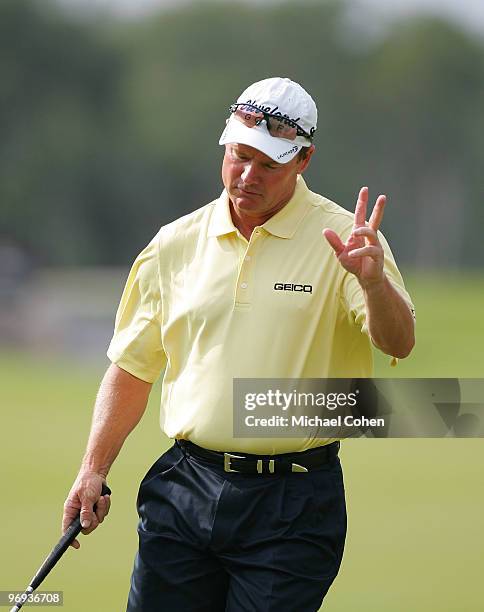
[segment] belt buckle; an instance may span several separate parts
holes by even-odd
[[[231,466],[231,459],[243,459],[246,457],[232,454],[224,452],[224,471],[227,472],[240,472],[240,470],[231,469],[230,464]]]

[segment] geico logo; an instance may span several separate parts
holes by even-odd
[[[285,291],[303,292],[312,293],[312,285],[307,284],[303,285],[301,284],[279,283],[275,283],[274,290]]]

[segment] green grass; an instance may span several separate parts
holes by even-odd
[[[104,368],[82,368],[73,364],[37,360],[27,356],[3,354],[0,358],[2,419],[1,447],[2,481],[2,505],[0,527],[1,555],[0,590],[23,589],[59,537],[63,502],[76,475],[89,430],[91,409]],[[64,590],[64,611],[71,612],[94,610],[116,611],[125,609],[132,561],[137,547],[135,499],[139,482],[155,458],[169,445],[157,426],[157,404],[159,400],[159,389],[154,388],[146,414],[138,427],[128,439],[110,474],[109,483],[113,491],[113,508],[105,524],[90,537],[81,536],[81,550],[69,549],[62,561],[45,581],[43,589]]]
[[[383,377],[484,377],[484,352],[482,344],[484,337],[483,313],[484,309],[484,275],[449,273],[445,275],[404,275],[407,288],[413,299],[416,311],[416,346],[410,357],[401,361],[396,368],[390,367],[388,358],[380,353],[376,353],[375,368],[375,375]]]
[[[326,599],[325,612],[478,612],[484,608],[484,520],[484,445],[482,440],[413,440],[351,440],[343,443],[342,458],[346,482],[349,520],[348,539],[341,572]],[[63,501],[77,472],[90,424],[91,408],[104,368],[4,352],[0,355],[2,423],[0,452],[2,495],[0,530],[0,590],[23,589],[59,536]],[[46,589],[63,590],[65,612],[124,611],[132,563],[137,546],[135,501],[139,482],[148,468],[170,443],[158,431],[159,388],[155,388],[145,417],[127,441],[110,474],[109,483],[113,490],[112,509],[107,521],[90,537],[81,536],[81,551],[69,550],[42,587]],[[410,277],[406,280],[417,307],[417,346],[411,358],[390,369],[387,357],[376,357],[376,376],[433,377],[457,376],[482,377],[484,370],[481,323],[484,300],[484,276]]]

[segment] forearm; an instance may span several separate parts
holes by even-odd
[[[126,372],[113,363],[108,369],[101,383],[95,404],[91,428],[86,450],[82,462],[81,471],[92,471],[106,477],[126,438],[138,423],[144,413],[152,385],[141,380]]]
[[[385,275],[382,282],[373,284],[363,289],[365,299],[367,323],[370,336],[374,344],[385,353],[394,357],[403,358],[409,355],[415,343],[414,326],[414,318],[408,305]]]

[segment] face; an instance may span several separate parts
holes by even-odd
[[[299,160],[297,156],[285,165],[276,162],[260,151],[247,145],[237,144],[226,144],[222,168],[222,179],[233,207],[239,216],[258,218],[269,217],[283,207],[290,199],[294,191],[298,174],[302,173],[308,165],[315,146],[310,147],[308,154],[305,160]]]

